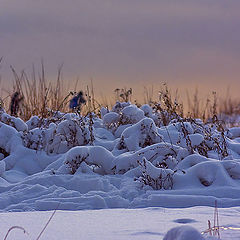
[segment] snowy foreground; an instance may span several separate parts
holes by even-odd
[[[102,210],[70,211],[57,211],[46,229],[41,236],[40,240],[67,240],[71,239],[76,240],[97,240],[101,239],[108,240],[162,240],[169,229],[177,227],[183,227],[183,231],[188,232],[189,228],[193,227],[197,233],[188,237],[180,238],[180,234],[174,238],[168,238],[165,240],[202,240],[200,237],[207,239],[215,239],[210,237],[209,234],[199,234],[206,230],[208,220],[213,221],[213,208],[207,207],[195,207],[191,208],[176,209],[156,208],[134,209],[108,209]],[[52,214],[52,212],[26,212],[22,213],[0,213],[0,220],[1,224],[0,233],[1,240],[11,226],[21,226],[28,232],[25,235],[22,230],[16,229],[9,233],[8,240],[36,239]],[[219,216],[220,226],[224,226],[226,230],[220,229],[220,236],[222,240],[240,240],[240,208],[228,208],[226,209],[219,209]]]
[[[68,217],[69,212],[63,212],[59,210],[89,210],[117,208],[126,209],[146,208],[150,207],[181,208],[200,206],[214,207],[216,200],[219,208],[227,208],[240,206],[240,127],[224,129],[216,118],[206,124],[199,119],[183,119],[175,113],[164,111],[159,106],[151,107],[145,104],[140,108],[129,103],[116,103],[112,110],[101,108],[101,118],[90,114],[86,117],[81,117],[76,114],[50,113],[50,117],[42,119],[34,115],[27,123],[9,115],[1,108],[0,113],[0,206],[1,218],[5,214],[14,220],[23,215],[37,218],[33,231],[39,230],[38,221],[45,219],[48,213],[37,212],[31,213],[5,213],[10,212],[43,211],[59,209],[54,219],[58,224],[55,229],[62,229],[57,220],[57,216]],[[102,223],[107,220],[116,227],[109,229],[109,235],[104,239],[119,239],[124,239],[124,226],[131,226],[137,230],[127,234],[133,234],[130,239],[151,239],[156,239],[155,235],[148,232],[164,234],[171,226],[177,226],[170,222],[162,224],[168,216],[161,217],[161,212],[167,212],[172,210],[157,208],[158,224],[161,230],[156,231],[155,227],[140,231],[139,222],[143,224],[155,224],[155,208],[143,210],[127,210],[83,211],[70,214],[82,221],[91,219],[78,217],[86,214],[91,215]],[[174,218],[183,218],[183,211],[190,215],[190,210],[185,209],[176,211]],[[204,230],[206,223],[204,219],[204,225],[196,226],[198,230]],[[226,215],[231,213],[238,210],[225,209]],[[116,224],[117,220],[113,220],[114,216],[126,225]],[[197,222],[203,220],[187,216]],[[201,211],[207,209],[209,219],[209,208],[200,208]],[[8,227],[12,220],[5,220]],[[92,233],[98,235],[97,228]],[[232,220],[225,224],[234,224]],[[24,217],[24,221],[28,221],[28,217]],[[116,233],[110,232],[116,229]]]

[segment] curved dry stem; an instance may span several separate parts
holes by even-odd
[[[15,229],[19,229],[23,231],[24,233],[29,235],[27,231],[22,227],[18,226],[13,226],[10,228],[9,229],[4,238],[4,240],[6,240],[10,232]]]

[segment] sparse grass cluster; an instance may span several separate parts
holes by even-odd
[[[26,121],[32,117],[30,116],[39,116],[40,118],[44,118],[52,116],[54,112],[58,111],[63,112],[69,112],[69,101],[76,92],[78,81],[76,81],[75,86],[71,89],[66,89],[62,76],[62,66],[60,66],[57,72],[56,80],[52,82],[47,79],[44,64],[41,63],[40,71],[36,71],[34,65],[31,74],[29,74],[23,70],[19,74],[11,65],[11,69],[14,77],[14,83],[11,91],[8,92],[8,96],[4,98],[0,97],[0,106],[4,108],[7,112],[11,112],[9,107],[12,94],[17,91],[19,92],[22,99],[18,113],[19,117]],[[157,99],[153,98],[153,87],[149,89],[143,86],[144,90],[143,102],[150,105],[154,111],[160,113],[162,124],[166,125],[177,116],[184,117],[199,118],[206,122],[214,116],[218,116],[218,119],[225,121],[228,119],[228,123],[232,126],[237,124],[237,117],[240,113],[240,100],[233,99],[228,93],[225,98],[219,98],[216,92],[212,92],[211,96],[204,100],[201,98],[197,89],[193,94],[186,92],[187,102],[183,104],[183,102],[179,96],[178,90],[173,94],[166,84],[163,84],[162,88],[159,90]],[[113,106],[108,106],[106,101],[102,102],[97,100],[95,96],[95,92],[92,80],[90,84],[84,91],[86,99],[86,103],[81,110],[81,115],[86,115],[92,112],[99,115],[102,105],[110,109]],[[134,97],[132,88],[123,87],[114,90],[111,102],[125,102],[132,101],[133,97]],[[138,107],[143,105],[135,100],[133,101]],[[0,59],[0,64],[2,60]]]
[[[48,82],[46,78],[45,73],[44,65],[42,63],[41,70],[37,75],[34,66],[32,72],[31,77],[23,70],[19,75],[12,66],[11,68],[15,79],[13,88],[13,92],[18,91],[23,98],[23,101],[20,108],[19,112],[19,116],[25,120],[29,119],[30,117],[35,115],[39,116],[43,118],[49,116],[50,111],[66,111],[66,103],[71,93],[67,96],[64,94],[63,83],[61,79],[61,66],[59,69],[57,74],[57,78],[55,83]]]

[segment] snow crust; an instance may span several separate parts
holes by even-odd
[[[1,110],[0,115],[0,212],[15,211],[51,210],[57,207],[62,210],[71,210],[121,208],[169,207],[214,206],[216,199],[220,207],[227,207],[240,206],[240,127],[231,128],[221,131],[215,123],[204,124],[200,119],[184,119],[177,117],[170,119],[167,125],[163,125],[162,113],[148,105],[144,105],[140,108],[133,104],[117,102],[112,110],[101,108],[101,118],[90,113],[86,118],[73,113],[66,114],[57,112],[47,119],[41,119],[36,116],[25,122],[18,118],[13,117]]]

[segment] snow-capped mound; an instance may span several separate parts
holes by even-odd
[[[180,226],[182,227],[177,227],[173,228],[167,232],[167,233],[163,239],[164,240],[199,240],[204,240],[203,236],[194,228],[189,226]]]
[[[120,117],[118,113],[114,112],[112,112],[104,114],[103,118],[103,122],[106,127],[110,128],[113,124],[117,124],[119,121]]]
[[[10,115],[4,112],[5,113],[0,113],[0,121],[8,125],[13,127],[18,131],[26,131],[28,130],[28,126],[27,125],[24,121],[19,118],[13,117],[15,116],[10,116]]]
[[[94,171],[103,175],[105,174],[112,173],[113,164],[112,164],[114,156],[109,151],[102,147],[98,146],[90,146],[88,147],[75,147],[68,151],[65,157],[65,161],[64,163],[73,175],[84,162],[84,166],[89,166],[89,170],[91,169],[90,166],[96,167]],[[93,168],[92,171],[93,173]]]

